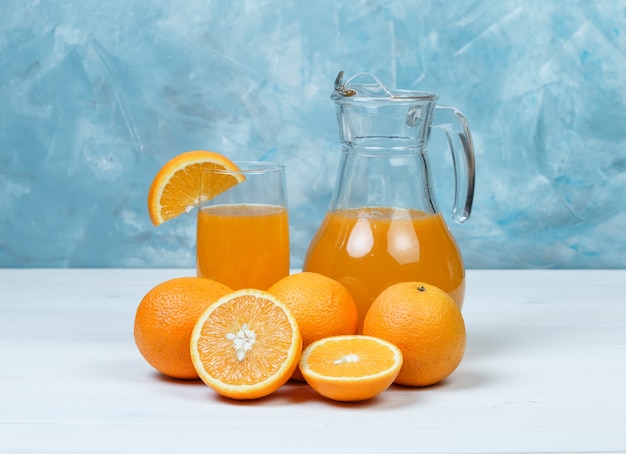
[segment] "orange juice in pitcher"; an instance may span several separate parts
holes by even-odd
[[[373,299],[388,286],[398,282],[418,280],[431,283],[446,291],[461,305],[463,300],[465,287],[464,268],[459,251],[440,214],[427,214],[419,211],[384,208],[363,207],[358,209],[340,210],[328,213],[310,247],[307,255],[305,269],[325,274],[338,280],[351,292],[359,308],[360,320],[362,321]]]
[[[427,146],[431,127],[441,127],[446,134],[453,156],[456,178],[453,220],[463,223],[470,215],[474,189],[474,153],[469,127],[463,115],[454,108],[436,106],[437,95],[424,92],[388,89],[373,74],[360,73],[345,81],[341,72],[336,81],[332,98],[336,104],[340,135],[343,151],[336,187],[327,213],[308,249],[302,269],[324,274],[337,280],[350,290],[359,307],[361,323],[373,299],[390,284],[406,281],[421,281],[435,285],[448,292],[461,308],[465,292],[465,272],[461,253],[436,206],[427,156]]]

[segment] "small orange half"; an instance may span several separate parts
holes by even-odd
[[[287,306],[270,293],[254,289],[242,289],[224,296],[207,308],[197,321],[192,332],[190,347],[192,361],[199,376],[207,385],[223,396],[235,399],[255,399],[271,394],[286,382],[297,367],[302,348],[302,340],[296,319]]]
[[[325,338],[312,343],[301,352],[300,369],[307,383],[320,394],[328,398],[339,401],[358,401],[373,398],[391,385],[397,376],[401,368],[403,360],[402,354],[399,348],[388,342],[374,337],[359,335],[344,335]]]
[[[217,169],[238,171],[238,167],[229,159],[223,155],[212,151],[197,150],[182,153],[168,161],[158,172],[152,182],[148,195],[148,212],[153,225],[157,226],[185,212],[189,212],[205,200],[209,200],[233,186],[243,181],[244,177],[240,174],[228,175],[216,175],[203,181],[203,171],[210,169]]]

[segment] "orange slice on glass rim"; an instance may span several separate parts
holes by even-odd
[[[254,289],[242,289],[224,296],[208,307],[195,324],[191,337],[190,350],[192,361],[197,372],[202,381],[221,395],[235,399],[254,399],[266,396],[274,392],[288,380],[298,365],[302,348],[302,339],[296,319],[287,306],[270,293]]]
[[[197,150],[182,153],[168,161],[158,172],[152,182],[148,195],[148,212],[153,225],[157,226],[198,206],[202,201],[209,200],[244,180],[243,175],[221,175],[203,179],[203,171],[208,169],[239,170],[237,166],[229,159],[223,155],[212,151]]]
[[[361,335],[343,335],[324,338],[314,342],[307,346],[302,353],[300,364],[300,371],[309,385],[320,394],[330,399],[341,401],[359,401],[373,398],[391,385],[400,371],[403,361],[402,353],[398,347],[382,339]]]

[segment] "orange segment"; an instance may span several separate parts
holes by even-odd
[[[233,186],[243,181],[243,175],[234,175],[214,176],[210,179],[202,179],[203,171],[209,169],[238,170],[237,166],[226,157],[216,152],[197,150],[183,153],[168,161],[159,171],[153,180],[148,195],[148,210],[152,223],[156,226],[196,207],[204,200],[209,200]]]
[[[272,393],[287,381],[297,366],[302,347],[302,340],[295,317],[283,303],[267,292],[253,289],[244,289],[226,295],[207,308],[197,321],[192,332],[190,350],[193,364],[198,374],[203,381],[221,395],[235,399],[251,399],[263,397]]]
[[[300,369],[307,383],[320,394],[331,399],[341,401],[357,401],[372,398],[386,389],[392,384],[399,372],[403,361],[401,351],[394,345],[386,341],[372,337],[360,335],[345,335],[325,338],[312,343],[303,351],[300,362]]]

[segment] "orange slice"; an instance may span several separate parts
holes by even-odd
[[[339,401],[358,401],[373,398],[391,385],[397,376],[401,368],[403,360],[401,351],[393,344],[378,338],[360,335],[344,335],[325,338],[312,343],[301,353],[300,368],[302,374],[309,385],[320,394],[328,398]]]
[[[209,179],[202,180],[203,171],[208,169],[239,170],[237,166],[226,157],[216,152],[197,150],[183,153],[171,159],[158,172],[152,182],[148,196],[148,211],[153,225],[157,226],[168,220],[190,211],[199,205],[201,201],[209,200],[233,186],[243,181],[243,175],[216,175]]]
[[[279,300],[268,292],[254,289],[244,289],[226,295],[208,307],[195,324],[191,338],[190,352],[193,364],[200,378],[210,387],[221,395],[235,399],[253,399],[267,396],[276,390],[287,381],[297,367],[302,348],[302,340],[296,319],[290,310]]]

